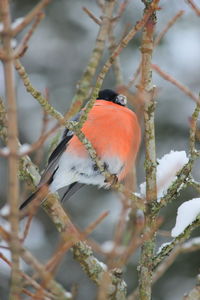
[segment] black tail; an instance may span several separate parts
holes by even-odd
[[[68,187],[61,200],[62,203],[64,200],[68,200],[73,194],[85,185],[85,184],[80,183],[76,182],[75,182],[70,185]]]
[[[31,201],[35,199],[39,193],[40,189],[37,190],[32,194],[20,205],[19,209],[21,210],[28,205]]]

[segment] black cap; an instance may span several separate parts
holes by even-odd
[[[97,99],[98,100],[104,100],[112,102],[120,105],[125,106],[127,102],[126,99],[127,98],[123,95],[119,94],[112,90],[108,89],[106,89],[99,91],[99,93]]]

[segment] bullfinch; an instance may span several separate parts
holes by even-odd
[[[135,113],[126,107],[127,101],[125,96],[117,93],[109,89],[105,89],[100,91],[97,99],[93,107],[90,111],[87,119],[82,127],[82,131],[93,146],[99,158],[108,172],[116,176],[119,182],[123,181],[127,175],[131,173],[134,165],[139,148],[141,139],[141,132],[137,117]],[[48,191],[53,193],[66,186],[66,190],[62,199],[69,198],[84,185],[96,185],[99,187],[109,188],[109,184],[105,179],[81,142],[70,130],[65,129],[62,139],[49,158],[47,167],[43,173],[39,184],[35,193],[33,194],[21,204],[20,209],[22,209],[36,197],[44,185],[48,186]],[[72,120],[78,120],[84,109]]]

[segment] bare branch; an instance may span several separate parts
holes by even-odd
[[[75,259],[78,261],[84,270],[88,275],[90,279],[97,283],[98,285],[101,284],[101,280],[106,270],[104,267],[104,264],[97,260],[94,256],[92,251],[90,247],[84,242],[80,241],[73,246],[73,251]],[[76,231],[68,216],[67,216],[59,202],[55,194],[54,195],[50,194],[47,199],[42,205],[46,212],[51,218],[59,232],[63,233],[62,236],[64,241]],[[126,291],[126,285],[122,278],[118,278],[114,273],[110,272],[109,271],[108,275],[112,284],[108,286],[109,299],[112,299],[113,292],[117,294],[116,300],[121,300],[125,299]]]
[[[24,279],[25,279],[25,280],[24,284],[29,285],[30,285],[37,290],[41,290],[45,297],[48,297],[53,300],[53,298],[54,296],[50,293],[48,291],[44,290],[44,288],[32,278],[28,275],[21,271],[18,272],[20,272],[20,276]],[[0,251],[0,258],[8,265],[12,268],[12,264]],[[21,290],[24,292],[25,294],[25,290]]]
[[[182,10],[181,10],[174,16],[173,17],[168,23],[167,23],[165,27],[155,39],[154,43],[154,47],[156,47],[160,42],[168,31],[177,21],[180,17],[182,17],[185,12]]]
[[[82,8],[85,13],[93,20],[96,24],[101,25],[102,21],[100,20],[98,20],[100,19],[96,17],[88,8],[84,7]]]
[[[10,248],[11,252],[13,268],[11,274],[11,279],[10,300],[18,299],[21,291],[21,280],[19,274],[19,239],[18,235],[19,223],[19,212],[18,207],[19,193],[18,170],[18,160],[17,153],[18,149],[17,138],[18,134],[17,119],[16,103],[15,88],[14,75],[13,58],[13,53],[11,43],[11,22],[9,0],[2,0],[0,3],[0,9],[2,17],[3,29],[2,41],[3,43],[3,49],[7,56],[7,60],[3,61],[6,94],[7,108],[7,112],[9,121],[7,125],[8,127],[8,134],[7,145],[9,149],[8,166],[9,171],[8,186],[8,198],[7,200],[10,205],[10,212],[9,219],[11,226]]]
[[[155,89],[152,83],[152,79],[151,62],[154,45],[153,40],[154,29],[156,24],[156,12],[152,13],[144,27],[142,37],[141,54],[142,52],[141,77],[141,82],[139,88],[140,92],[144,94],[147,98],[144,105],[144,115],[145,137],[145,162],[146,184],[146,199],[149,206],[151,205],[150,203],[156,200],[157,196],[156,169],[156,152],[155,139],[154,116],[155,104],[154,100],[155,94]],[[155,235],[143,243],[141,252],[139,270],[139,297],[143,300],[150,300],[151,296],[152,280],[151,259],[154,252],[155,244]],[[145,234],[151,231],[151,227],[155,227],[155,220],[156,220],[148,206],[146,206],[145,215],[145,226],[143,232]],[[141,0],[145,3],[145,13],[152,1]]]
[[[12,30],[12,36],[15,36],[20,32],[28,25],[34,20],[34,19],[42,10],[46,6],[52,1],[50,0],[42,0],[34,7],[32,11],[31,11],[26,15],[21,23]]]
[[[19,45],[17,47],[14,51],[14,56],[15,58],[19,58],[19,57],[23,56],[26,51],[28,47],[28,43],[34,32],[41,21],[44,17],[44,13],[40,12],[36,15],[35,20],[30,29],[23,38]]]
[[[196,155],[197,152],[195,146],[196,137],[197,123],[200,111],[200,105],[197,105],[194,112],[193,111],[192,117],[190,121],[190,155],[192,156]]]
[[[163,38],[164,36],[168,31],[175,23],[184,13],[184,11],[180,10],[166,25],[162,32],[155,38],[154,44],[154,48],[158,45]],[[129,82],[127,86],[128,89],[135,83],[141,71],[141,67],[142,63],[141,61],[140,63],[134,74],[132,78]]]
[[[176,245],[181,244],[187,240],[190,236],[192,231],[200,225],[200,215],[196,220],[185,229],[183,233],[182,233],[178,236],[169,244],[162,248],[162,249],[153,259],[153,263],[152,268],[155,269],[163,260],[174,248]]]
[[[198,104],[200,104],[200,101],[198,97],[192,93],[192,91],[188,88],[175,79],[173,77],[162,70],[161,69],[161,68],[154,64],[152,64],[152,69],[154,70],[161,76],[166,80],[170,82],[178,88],[189,97]]]
[[[42,95],[42,94],[33,87],[27,74],[24,68],[18,59],[16,59],[15,62],[15,67],[20,76],[23,81],[24,85],[26,88],[27,92],[28,92],[38,101],[45,111],[56,119],[62,124],[63,118],[62,114],[61,114],[52,107],[47,100]]]
[[[200,16],[200,10],[197,6],[193,1],[194,0],[187,0],[187,1],[197,15],[198,16]]]
[[[40,278],[44,280],[48,288],[55,296],[56,297],[62,297],[59,299],[67,300],[71,300],[71,294],[66,292],[63,287],[59,284],[53,279],[52,280],[52,276],[45,268],[30,252],[20,245],[20,253],[22,257],[25,262],[39,273]],[[6,230],[1,227],[0,228],[0,235],[5,241],[9,241],[10,237],[10,235]],[[17,299],[18,298],[13,298],[13,300]],[[43,289],[44,287],[46,285],[43,285]]]

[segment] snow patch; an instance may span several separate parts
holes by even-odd
[[[107,264],[105,264],[102,262],[98,262],[98,263],[104,271],[107,271],[108,269],[106,265]]]
[[[176,223],[174,227],[171,232],[172,237],[176,237],[182,233],[186,228],[188,226],[195,220],[200,213],[200,198],[195,198],[191,200],[185,202],[179,207],[177,212]]]
[[[114,252],[120,255],[123,254],[123,253],[125,249],[125,247],[123,246],[119,246],[121,245],[117,246],[114,242],[115,241],[107,240],[109,241],[105,241],[101,246],[102,251],[106,254],[108,254],[112,252],[112,251],[116,251]]]
[[[22,155],[26,153],[31,149],[31,145],[30,144],[26,144],[26,143],[22,145],[21,146],[19,149],[19,154]]]
[[[172,150],[171,152],[165,155],[160,159],[157,160],[158,164],[157,169],[157,184],[158,198],[158,202],[160,202],[160,199],[166,194],[168,189],[173,181],[175,181],[177,177],[176,176],[177,172],[180,171],[185,164],[188,163],[188,158],[185,151],[174,151]],[[146,193],[146,182],[145,182],[141,184],[140,185],[140,192],[142,197],[145,197]]]
[[[24,17],[20,17],[20,18],[15,19],[11,26],[13,28],[11,29],[15,29],[19,24],[21,24],[24,19]]]
[[[21,24],[24,19],[25,18],[22,17],[15,19],[13,23],[11,24],[11,28],[14,29],[20,24]],[[0,23],[0,31],[1,33],[4,29],[4,25],[1,21]]]
[[[157,254],[159,254],[165,246],[169,246],[167,245],[171,244],[171,242],[165,242],[167,243],[163,243],[158,249]]]
[[[5,147],[1,149],[1,152],[5,155],[9,155],[10,153],[10,151],[8,147]]]
[[[192,246],[196,246],[200,245],[200,237],[196,237],[194,238],[193,238],[188,241],[184,243],[182,247],[185,249],[191,248]]]
[[[8,214],[9,216],[10,210],[10,206],[7,204],[5,204],[0,210],[0,215],[3,217],[7,216]]]
[[[115,245],[113,241],[109,240],[107,241],[105,241],[101,246],[101,248],[104,253],[109,253],[114,249]]]

